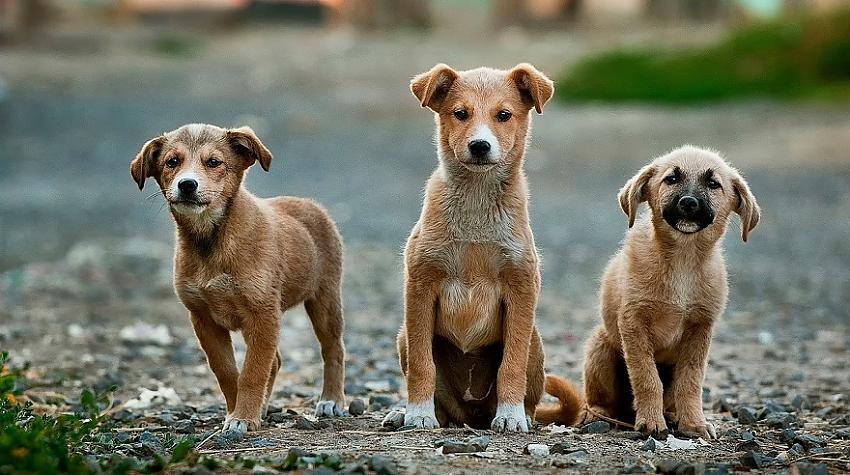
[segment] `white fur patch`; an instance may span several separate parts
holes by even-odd
[[[501,159],[501,153],[498,139],[487,124],[480,124],[475,130],[469,140],[470,143],[477,140],[484,140],[490,144],[490,156],[495,159]]]
[[[404,425],[410,425],[419,428],[431,429],[439,427],[435,413],[435,408],[433,400],[420,403],[411,403],[409,402],[406,408],[404,420]]]
[[[200,194],[203,190],[203,186],[204,184],[201,176],[193,169],[190,169],[185,172],[175,177],[172,182],[171,187],[171,196],[175,197],[180,195],[180,191],[179,186],[180,181],[187,179],[191,179],[195,180],[198,184],[197,193]]]
[[[525,410],[522,404],[512,404],[500,403],[497,407],[496,415],[491,425],[492,429],[498,432],[528,432],[529,428],[529,421],[526,415]]]

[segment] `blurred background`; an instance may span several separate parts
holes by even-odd
[[[750,351],[754,365],[771,349],[804,359],[811,348],[848,348],[850,293],[850,1],[835,0],[0,0],[0,343],[19,358],[65,374],[55,381],[116,380],[128,387],[165,382],[215,397],[214,387],[171,286],[172,221],[151,180],[141,194],[129,176],[129,163],[147,139],[188,122],[252,126],[275,154],[270,173],[251,169],[246,184],[260,196],[287,194],[312,197],[327,205],[347,241],[346,306],[352,382],[395,391],[400,386],[392,339],[401,321],[401,248],[421,206],[423,184],[436,164],[432,113],[420,108],[408,90],[409,78],[441,61],[461,70],[482,65],[504,68],[529,61],[556,80],[556,97],[534,121],[534,135],[527,160],[533,227],[543,260],[544,287],[539,314],[551,366],[570,376],[578,377],[581,343],[596,321],[596,287],[606,260],[615,252],[628,224],[615,199],[617,190],[642,164],[685,142],[718,149],[745,174],[763,209],[763,220],[746,245],[740,243],[737,219],[727,237],[732,298],[714,350]],[[294,339],[284,352],[290,384],[314,385],[318,351],[300,310],[284,324]],[[131,329],[138,322],[164,326],[173,339],[138,346]],[[815,359],[825,372],[835,371],[824,358]],[[759,371],[748,380],[758,392]]]

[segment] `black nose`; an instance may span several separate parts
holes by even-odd
[[[678,203],[678,207],[681,212],[685,214],[691,214],[697,211],[700,205],[698,200],[692,196],[684,196],[679,199]]]
[[[491,148],[490,143],[485,140],[474,140],[469,143],[468,147],[472,156],[478,158],[482,158],[486,156],[489,152]]]
[[[178,187],[181,192],[186,193],[193,193],[197,191],[198,187],[198,182],[193,179],[181,179],[178,183]]]

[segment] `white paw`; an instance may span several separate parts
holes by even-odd
[[[405,413],[401,410],[391,410],[385,417],[382,422],[382,427],[389,427],[395,429],[401,428],[404,424]]]
[[[224,425],[222,429],[222,433],[230,433],[233,435],[241,436],[248,432],[249,425],[248,421],[232,418],[228,418],[230,419],[225,420]]]
[[[500,432],[528,432],[529,428],[529,419],[526,414],[523,405],[519,404],[506,404],[500,403],[497,407],[496,415],[491,424],[491,428],[495,431]]]
[[[315,417],[340,417],[344,415],[344,412],[341,408],[335,401],[327,400],[322,400],[317,403],[315,410]]]
[[[427,401],[429,402],[417,403],[408,403],[404,417],[404,426],[413,426],[417,428],[432,429],[440,427],[435,414],[435,409],[433,401]]]

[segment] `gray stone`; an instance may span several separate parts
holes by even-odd
[[[598,434],[605,433],[611,430],[611,427],[609,423],[605,421],[595,421],[581,427],[580,433],[591,434]]]
[[[372,455],[368,461],[368,467],[379,475],[397,475],[399,472],[395,463],[386,457],[378,455]]]
[[[756,423],[758,421],[758,417],[756,411],[752,408],[747,406],[743,406],[738,408],[738,416],[737,416],[739,423],[747,425]]]
[[[657,443],[655,439],[651,437],[649,437],[644,443],[641,450],[654,452],[657,448]]]
[[[359,398],[354,398],[351,402],[348,410],[350,415],[355,416],[360,416],[364,414],[366,410],[366,404],[363,400]]]
[[[191,420],[185,419],[187,420],[181,420],[175,423],[173,427],[176,432],[182,434],[192,434],[196,431],[194,425]]]

